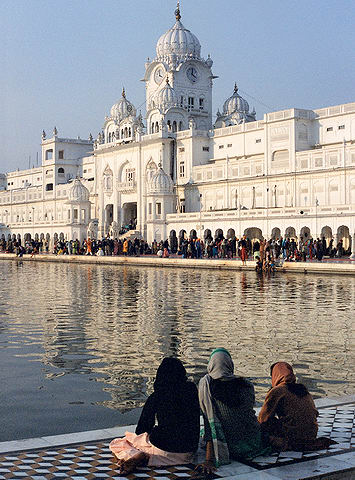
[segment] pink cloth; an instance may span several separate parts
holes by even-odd
[[[116,438],[110,443],[109,447],[112,452],[118,459],[127,460],[139,452],[143,452],[149,455],[148,466],[153,466],[153,467],[177,465],[191,463],[193,457],[193,453],[176,453],[163,451],[150,443],[148,433],[144,433],[139,435],[127,431],[124,438]]]

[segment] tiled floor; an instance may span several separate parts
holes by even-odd
[[[261,470],[277,466],[298,463],[312,459],[312,460],[324,457],[353,452],[355,458],[355,404],[348,404],[350,405],[336,406],[328,408],[319,409],[320,415],[318,419],[319,429],[319,436],[329,437],[338,443],[334,445],[331,445],[329,449],[310,452],[282,452],[277,454],[273,454],[267,457],[258,457],[248,464],[254,467]]]
[[[123,435],[124,429],[114,429],[116,434],[108,430],[34,439],[32,449],[26,449],[30,444],[29,440],[25,448],[15,446],[14,442],[9,442],[15,447],[7,450],[14,450],[0,455],[0,480],[6,479],[11,480],[19,479],[36,480],[69,479],[74,480],[123,479],[134,480],[139,479],[174,480],[191,478],[193,466],[180,466],[156,469],[142,468],[137,473],[122,477],[118,475],[117,467],[108,448],[110,438],[106,440],[108,436]],[[219,468],[217,476],[225,479],[248,480],[286,480],[318,478],[325,474],[327,478],[335,478],[329,476],[338,473],[340,479],[351,478],[350,470],[354,470],[355,478],[355,402],[353,397],[351,402],[344,405],[339,401],[320,402],[319,435],[328,436],[338,442],[328,450],[313,452],[284,452],[266,457],[259,457],[248,463],[233,462],[229,465]],[[6,445],[0,443],[0,451],[6,451]]]
[[[191,477],[193,465],[153,469],[147,468],[142,468],[136,473],[124,477],[118,475],[117,464],[113,462],[113,456],[108,448],[109,442],[101,442],[88,445],[72,445],[68,447],[37,451],[31,451],[17,455],[5,455],[0,458],[0,479],[4,479],[49,480],[58,478],[75,480],[118,479],[126,479],[133,480],[154,478],[176,480]]]

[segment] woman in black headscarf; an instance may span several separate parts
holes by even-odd
[[[180,361],[174,358],[164,358],[158,369],[154,386],[154,391],[148,398],[145,404],[138,423],[135,434],[127,432],[124,438],[119,438],[112,441],[110,445],[111,450],[118,460],[121,474],[129,474],[139,465],[147,464],[153,467],[182,464],[191,462],[193,454],[198,448],[199,434],[199,419],[200,415],[198,395],[196,386],[187,380],[185,368]]]

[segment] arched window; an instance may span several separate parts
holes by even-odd
[[[159,124],[157,121],[155,124],[155,130],[157,134],[159,131]]]
[[[177,122],[175,121],[174,120],[172,128],[173,132],[176,132],[177,130]]]
[[[154,121],[151,126],[151,132],[153,135],[154,131]]]
[[[171,131],[171,123],[169,119],[167,122],[168,131]]]
[[[111,131],[108,135],[108,143],[112,142],[111,141]]]
[[[65,173],[64,168],[60,167],[59,169],[58,167],[58,174],[64,174]]]
[[[128,129],[129,128],[125,127],[124,132],[125,138],[129,137],[128,136]]]
[[[124,137],[124,131],[122,128],[121,133],[121,139],[125,138]]]
[[[179,131],[182,131],[183,129],[183,123],[181,120],[179,123]]]
[[[128,131],[129,137],[131,137],[131,128],[130,126]]]

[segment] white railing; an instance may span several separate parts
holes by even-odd
[[[118,182],[117,185],[117,189],[122,192],[129,192],[136,191],[137,186],[137,182],[135,181],[131,181],[127,182]]]
[[[316,216],[320,217],[332,215],[336,216],[345,212],[350,215],[355,214],[355,205],[337,205],[333,206],[316,206],[278,207],[261,208],[242,210],[233,209],[225,210],[213,210],[207,211],[172,214],[168,214],[166,217],[169,223],[185,221],[201,220],[201,221],[225,218],[231,219],[232,216],[234,220],[241,219],[263,217],[263,218],[286,217],[295,216],[307,218]]]

